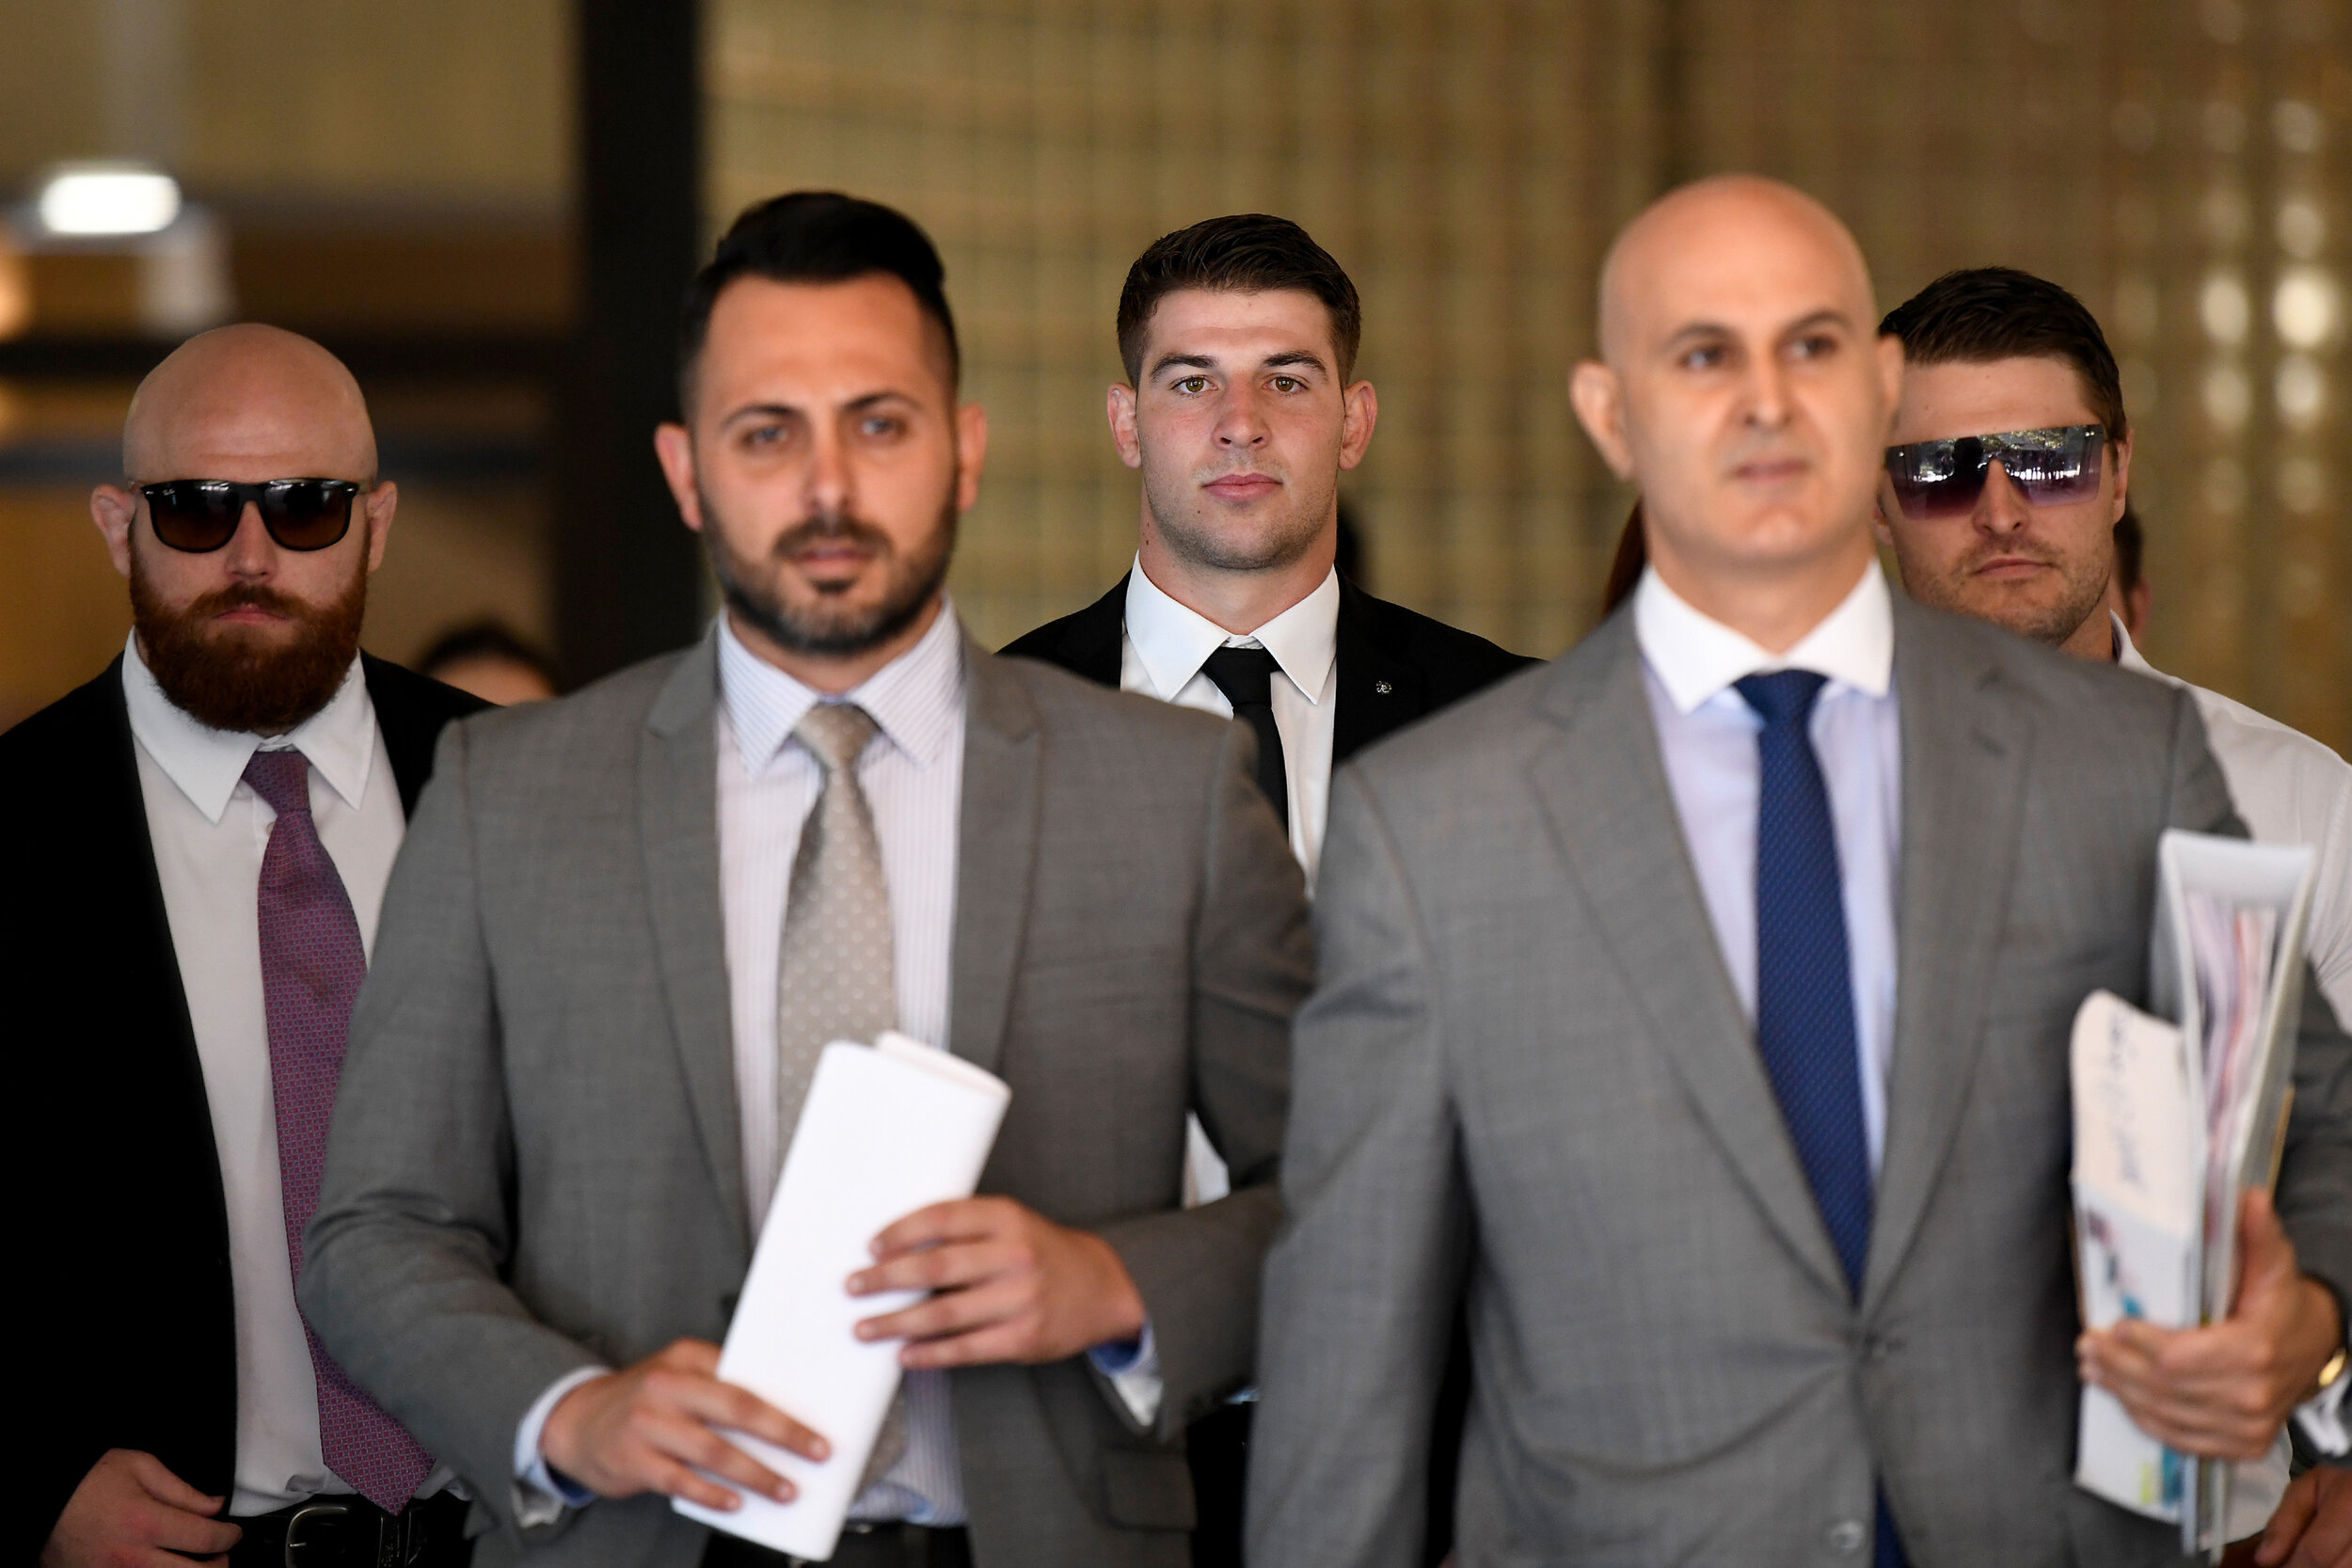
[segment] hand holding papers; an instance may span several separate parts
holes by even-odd
[[[853,1324],[877,1311],[913,1305],[923,1293],[909,1290],[890,1298],[850,1296],[848,1276],[871,1262],[869,1244],[879,1232],[912,1211],[972,1194],[1009,1102],[1009,1089],[981,1069],[893,1033],[870,1049],[842,1041],[827,1046],[815,1074],[718,1368],[723,1380],[748,1389],[827,1437],[834,1456],[820,1465],[745,1435],[736,1440],[799,1489],[789,1505],[745,1494],[739,1511],[722,1512],[678,1499],[678,1513],[795,1557],[830,1559],[900,1376],[896,1341],[859,1342]]]
[[[2144,1513],[2181,1523],[2185,1550],[2217,1545],[2228,1513],[2229,1466],[2193,1456],[2261,1449],[2276,1429],[2247,1436],[2202,1420],[2208,1407],[2254,1385],[2277,1337],[2296,1330],[2304,1283],[2293,1267],[2293,1249],[2263,1197],[2274,1179],[2286,1112],[2312,876],[2311,852],[2173,832],[2160,843],[2158,922],[2152,959],[2153,1001],[2180,1025],[2145,1015],[2103,991],[2087,1000],[2077,1018],[2072,1057],[2075,1127],[2074,1198],[2086,1324],[2096,1332],[2130,1321],[2177,1330],[2222,1326],[2167,1344],[2134,1328],[2094,1338],[2086,1363],[2100,1384],[2084,1389],[2076,1481],[2088,1489]],[[2240,1236],[2241,1208],[2254,1228]]]

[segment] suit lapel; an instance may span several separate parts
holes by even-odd
[[[1006,1015],[1029,904],[1039,831],[1042,739],[1035,708],[1019,679],[1006,665],[967,641],[965,647],[966,715],[959,837],[949,1046],[954,1053],[993,1072],[1001,1061]]]
[[[1123,575],[1110,590],[1092,604],[1070,617],[1057,650],[1058,663],[1072,672],[1092,682],[1116,689],[1120,685],[1127,578]]]
[[[1376,640],[1370,596],[1342,577],[1335,636],[1337,672],[1331,766],[1337,768],[1359,751],[1424,714],[1429,707],[1425,687],[1417,671]]]
[[[1895,676],[1900,710],[1902,766],[1897,1016],[1889,1078],[1887,1129],[1864,1294],[1866,1307],[1883,1297],[1918,1227],[1957,1127],[1982,1039],[1980,1017],[2016,852],[2030,736],[2026,723],[1997,689],[1997,670],[1966,640],[1948,636],[1937,617],[1897,596]]]
[[[1850,1288],[1796,1155],[1727,972],[1689,858],[1656,737],[1629,617],[1617,617],[1594,633],[1583,652],[1556,665],[1540,707],[1562,730],[1531,762],[1532,780],[1557,845],[1660,1048],[1736,1171],[1796,1255],[1840,1298]]]
[[[739,1236],[749,1239],[749,1212],[741,1168],[739,1107],[736,1096],[717,837],[715,727],[717,687],[715,641],[707,637],[682,657],[650,708],[639,762],[640,820],[650,913],[676,1048],[710,1174]]]

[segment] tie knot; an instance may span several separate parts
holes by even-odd
[[[308,784],[309,767],[307,759],[299,750],[289,749],[277,751],[255,751],[243,774],[245,782],[280,816],[298,813],[307,815],[310,809]]]
[[[1210,654],[1203,666],[1205,673],[1235,708],[1270,705],[1272,675],[1279,666],[1272,654],[1263,648],[1225,645]]]
[[[863,707],[848,703],[830,703],[811,707],[793,732],[825,768],[829,776],[839,774],[846,766],[854,764],[880,727]]]
[[[1804,724],[1828,677],[1816,672],[1789,669],[1768,673],[1751,674],[1733,683],[1743,699],[1765,721],[1768,727]]]

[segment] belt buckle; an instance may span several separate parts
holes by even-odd
[[[312,1502],[300,1508],[288,1519],[281,1553],[284,1568],[302,1568],[294,1556],[300,1542],[301,1528],[305,1521],[316,1516],[323,1519],[344,1516],[350,1512],[343,1504]]]

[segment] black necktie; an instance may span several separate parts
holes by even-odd
[[[1227,646],[1216,649],[1206,659],[1203,671],[1227,698],[1236,718],[1250,725],[1258,740],[1257,781],[1287,832],[1287,778],[1281,740],[1271,706],[1271,681],[1279,663],[1265,648]]]

